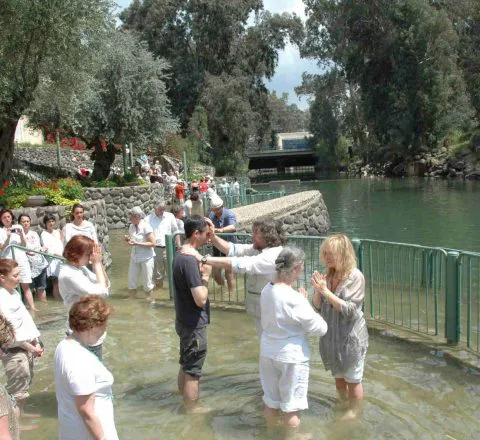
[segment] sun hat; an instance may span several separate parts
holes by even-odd
[[[210,207],[211,209],[215,209],[223,207],[223,201],[221,198],[214,194],[211,199],[210,202]]]

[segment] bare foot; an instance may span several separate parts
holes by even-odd
[[[336,403],[335,405],[335,409],[339,411],[344,411],[348,409],[349,407],[349,401],[347,400],[343,400],[339,399]]]
[[[197,407],[187,410],[188,415],[189,414],[196,414],[200,415],[203,414],[207,414],[213,411],[213,408]]]
[[[39,309],[34,306],[28,308],[33,312],[38,312],[41,310]]]
[[[39,426],[40,425],[33,424],[31,425],[19,425],[20,432],[21,431],[31,431],[38,428]]]
[[[347,421],[352,420],[356,420],[358,417],[358,411],[354,409],[349,409],[344,415],[341,419],[342,420]]]
[[[21,418],[41,418],[41,415],[36,413],[30,413],[22,412],[21,414]]]

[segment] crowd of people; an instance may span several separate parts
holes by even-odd
[[[281,224],[273,219],[259,220],[252,224],[252,244],[237,243],[235,235],[237,219],[234,212],[227,208],[214,186],[205,181],[190,184],[190,204],[183,198],[184,192],[176,192],[172,212],[167,212],[165,201],[159,201],[148,215],[138,205],[128,212],[130,224],[124,241],[131,250],[128,274],[129,297],[136,298],[139,276],[143,281],[143,290],[151,302],[155,302],[154,288],[163,288],[166,277],[166,235],[176,235],[176,252],[172,268],[175,293],[175,329],[179,339],[179,369],[177,382],[187,413],[204,413],[210,410],[199,405],[200,381],[208,348],[207,327],[210,322],[209,285],[210,279],[232,291],[235,287],[235,274],[246,274],[245,306],[247,314],[254,318],[259,341],[259,370],[266,424],[274,427],[281,421],[287,430],[296,432],[300,424],[299,412],[308,408],[309,352],[308,335],[319,336],[319,350],[324,366],[332,374],[345,419],[353,419],[359,416],[363,394],[362,380],[368,343],[368,333],[362,311],[365,289],[364,277],[357,267],[354,249],[347,236],[339,234],[325,239],[320,250],[320,261],[326,273],[314,272],[310,281],[314,293],[309,302],[306,286],[296,288],[304,272],[305,254],[301,249],[288,245]],[[30,313],[38,310],[34,299],[45,303],[47,279],[51,282],[53,296],[62,299],[66,310],[66,337],[58,346],[55,353],[54,372],[58,411],[60,439],[118,439],[113,415],[112,392],[113,376],[103,364],[102,356],[107,324],[111,309],[106,300],[110,292],[110,282],[102,263],[102,253],[93,224],[85,219],[83,205],[73,206],[71,220],[61,231],[57,229],[55,216],[48,214],[43,218],[44,228],[40,235],[31,230],[31,218],[21,213],[16,223],[12,210],[0,210],[0,350],[7,380],[6,387],[0,387],[0,438],[18,438],[17,418],[34,416],[24,411],[36,359],[44,354],[41,336]],[[209,200],[210,213],[206,216],[194,210],[194,202],[202,201],[201,190]],[[40,252],[64,256],[65,262],[49,261]],[[213,246],[213,255],[201,255],[200,250],[207,242]],[[10,248],[11,243],[20,245],[27,250]],[[22,289],[24,302],[16,289],[18,284]]]

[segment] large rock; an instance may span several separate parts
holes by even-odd
[[[322,195],[319,191],[306,191],[279,198],[246,206],[233,209],[237,217],[237,230],[251,232],[252,225],[255,220],[271,218],[279,220],[283,223],[282,227],[285,232],[289,234],[304,235],[322,235],[328,232],[330,228],[330,221],[327,208]]]

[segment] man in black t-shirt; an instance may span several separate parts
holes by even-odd
[[[207,286],[211,270],[210,266],[198,263],[194,256],[177,253],[173,265],[173,278],[175,290],[174,298],[176,314],[176,331],[180,339],[180,367],[178,375],[178,388],[184,399],[185,406],[188,412],[193,413],[206,412],[205,408],[196,407],[196,403],[199,397],[199,381],[207,352],[207,326],[210,320],[210,312]],[[184,246],[197,250],[208,241],[209,225],[204,218],[195,215],[186,219],[184,225],[187,242]]]

